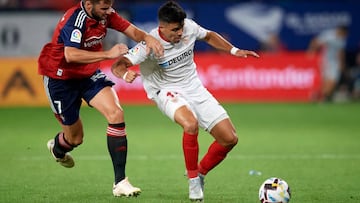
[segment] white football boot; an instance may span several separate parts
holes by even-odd
[[[115,185],[114,183],[113,188],[113,195],[117,197],[123,196],[127,197],[134,196],[136,197],[137,196],[141,193],[141,189],[133,186],[131,184],[128,180],[127,176],[126,178],[121,181]]]
[[[200,177],[196,177],[194,178],[190,178],[189,181],[189,199],[192,201],[198,201],[202,202],[204,198],[203,189],[202,190],[203,183],[202,185]]]
[[[47,147],[56,161],[57,162],[58,162],[63,166],[67,168],[71,168],[74,167],[75,164],[73,159],[70,153],[68,152],[64,154],[66,155],[62,158],[58,158],[54,155],[53,150],[55,142],[54,139],[52,139],[47,142]]]
[[[198,175],[199,175],[200,180],[201,188],[204,194],[205,187],[204,189],[205,181],[205,175],[203,175],[199,173]]]

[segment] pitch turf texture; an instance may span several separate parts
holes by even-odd
[[[84,144],[72,152],[76,163],[75,167],[71,169],[64,168],[54,161],[46,147],[46,142],[60,130],[49,108],[0,108],[0,202],[12,203],[17,202],[134,202],[155,203],[188,202],[188,185],[185,177],[181,143],[182,130],[159,112],[155,106],[130,106],[124,105],[129,145],[127,169],[127,175],[132,183],[142,189],[142,194],[136,198],[116,198],[112,196],[113,171],[106,145],[106,121],[96,110],[84,106],[81,111],[85,132]],[[350,103],[346,104],[224,104],[236,127],[240,142],[223,163],[206,176],[205,203],[239,202],[244,203],[258,203],[258,188],[264,180],[273,176],[285,179],[292,189],[292,203],[345,203],[360,202],[360,103]],[[200,131],[199,139],[202,156],[213,139],[204,131]],[[260,171],[262,175],[249,175],[250,170]]]

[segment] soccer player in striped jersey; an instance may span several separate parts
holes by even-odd
[[[186,18],[186,14],[180,6],[173,1],[169,1],[160,7],[158,14],[159,26],[151,31],[150,34],[160,41],[165,49],[163,57],[157,57],[146,52],[147,46],[146,42],[139,43],[126,54],[115,62],[112,67],[112,71],[115,76],[122,78],[127,82],[131,82],[140,74],[127,68],[140,63],[141,78],[145,90],[149,99],[153,100],[161,111],[173,121],[181,126],[183,130],[182,140],[182,144],[187,174],[189,181],[189,200],[203,200],[204,196],[204,178],[207,173],[224,160],[229,151],[237,144],[238,138],[234,127],[226,111],[203,85],[198,77],[194,60],[194,45],[196,40],[203,40],[216,49],[224,51],[238,57],[246,57],[248,56],[259,57],[257,53],[251,51],[239,49],[226,40],[217,33],[206,29],[202,27],[192,20]],[[215,140],[210,146],[207,152],[200,162],[198,162],[199,147],[198,142],[198,135],[199,127],[203,128],[213,136]]]
[[[88,105],[96,109],[106,118],[108,125],[106,133],[108,150],[112,160],[114,172],[113,196],[136,196],[141,192],[140,188],[132,186],[125,175],[125,169],[127,154],[127,137],[123,112],[116,94],[112,87],[114,83],[99,70],[100,61],[117,58],[128,51],[128,47],[124,44],[116,44],[111,49],[104,51],[102,47],[102,42],[106,35],[108,27],[121,32],[136,42],[146,41],[148,48],[160,56],[163,54],[163,47],[155,38],[135,26],[115,12],[112,6],[114,0],[82,0],[79,4],[71,8],[66,12],[58,23],[53,34],[52,41],[44,46],[38,59],[38,68],[39,74],[43,75],[44,87],[52,109],[62,128],[60,132],[52,139],[48,141],[47,146],[53,156],[62,166],[70,168],[74,166],[74,161],[69,152],[82,143],[84,135],[83,126],[79,114],[82,100],[86,101]]]

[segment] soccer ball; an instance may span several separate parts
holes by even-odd
[[[291,194],[289,185],[283,180],[279,178],[273,177],[264,181],[262,185],[260,186],[259,191],[259,199],[261,203],[288,203],[290,200]]]

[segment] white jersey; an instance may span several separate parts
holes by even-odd
[[[148,98],[153,100],[157,105],[161,112],[162,112],[174,121],[174,116],[177,109],[184,105],[189,107],[197,119],[200,127],[210,132],[215,125],[224,119],[229,117],[226,111],[203,85],[198,76],[196,69],[196,65],[194,61],[194,46],[196,40],[205,38],[209,31],[203,28],[193,21],[185,18],[182,38],[180,42],[175,44],[171,44],[160,37],[158,28],[151,31],[150,34],[160,41],[164,48],[164,57],[157,58],[150,54],[148,57],[146,54],[146,44],[143,42],[130,49],[128,54],[124,55],[134,64],[140,64],[140,70],[144,88],[147,93]]]
[[[160,41],[164,48],[164,56],[160,58],[156,58],[153,54],[147,55],[146,52],[146,44],[143,42],[139,43],[128,52],[125,56],[134,64],[140,64],[140,68],[141,76],[145,91],[147,92],[148,98],[153,99],[157,92],[161,89],[165,87],[169,89],[173,88],[178,89],[194,89],[203,86],[197,74],[196,67],[194,60],[194,46],[196,40],[205,38],[208,31],[190,19],[185,19],[184,23],[182,39],[179,43],[173,44],[160,37],[158,28],[152,30],[150,34]]]
[[[346,44],[346,40],[347,39],[338,37],[335,29],[330,29],[332,30],[327,30],[319,34],[318,39],[319,40],[321,44],[325,45],[325,50],[324,54],[322,67],[323,69],[323,76],[326,78],[331,79],[337,81],[340,79],[341,73],[341,61],[339,57],[339,52],[343,49],[344,49]]]

